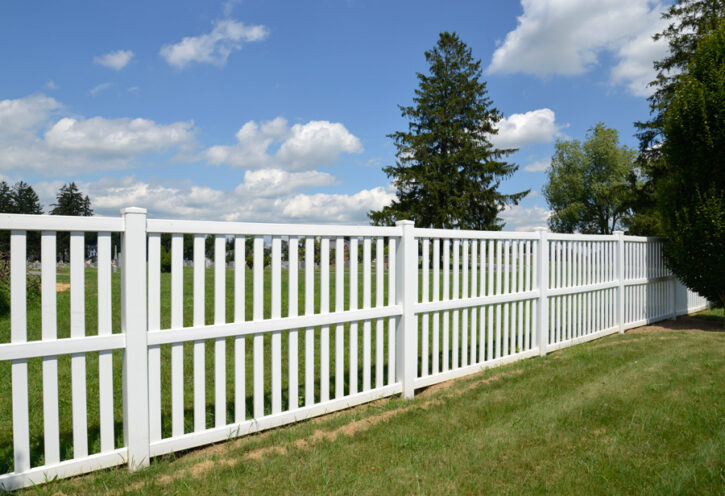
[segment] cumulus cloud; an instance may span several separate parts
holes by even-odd
[[[651,28],[621,47],[617,54],[620,61],[612,68],[611,79],[613,84],[626,86],[631,94],[637,96],[648,97],[654,89],[647,85],[656,78],[656,72],[653,66],[653,61],[662,59],[668,54],[669,48],[665,39],[663,38],[655,42],[652,38],[654,34],[663,31],[667,24],[665,20],[660,19],[657,23],[653,24]]]
[[[135,54],[130,50],[118,50],[103,55],[94,57],[93,62],[99,65],[116,70],[120,70],[127,66]]]
[[[342,153],[359,153],[364,150],[359,139],[348,131],[343,124],[326,121],[311,121],[305,124],[295,124],[290,128],[286,120],[279,118],[259,124],[253,120],[245,123],[236,134],[237,144],[230,146],[219,145],[210,147],[204,154],[209,163],[216,165],[225,164],[235,167],[251,169],[268,168],[285,168],[291,170],[308,170],[334,163]],[[270,147],[279,144],[276,152],[271,152]]]
[[[654,42],[650,37],[661,25],[660,14],[666,9],[660,1],[646,0],[610,0],[595,2],[584,2],[577,0],[522,0],[523,13],[518,19],[517,27],[506,35],[505,40],[495,51],[488,69],[489,73],[526,73],[542,76],[583,74],[597,65],[602,53],[607,52],[613,55],[618,62],[612,72],[612,81],[618,84],[625,84],[633,94],[647,94],[646,83],[653,77],[652,62],[666,53],[666,45]]]
[[[169,64],[181,70],[192,62],[212,64],[220,67],[225,65],[230,54],[241,49],[243,42],[252,42],[264,40],[268,35],[268,29],[262,25],[249,26],[232,19],[224,19],[214,23],[214,27],[210,33],[197,36],[184,37],[179,43],[163,45],[159,53]]]
[[[55,99],[42,95],[33,95],[15,100],[0,100],[0,171],[23,170],[58,175],[76,172],[91,167],[95,170],[129,167],[146,154],[157,154],[175,150],[186,150],[193,146],[195,130],[192,122],[177,122],[170,124],[161,124],[145,119],[109,119],[101,117],[90,118],[58,116],[63,108]]]
[[[565,126],[556,123],[555,112],[547,108],[543,108],[520,114],[513,114],[501,120],[498,125],[498,134],[490,136],[492,143],[499,148],[521,148],[529,145],[552,142],[556,138],[561,136],[561,131]]]
[[[315,222],[347,222],[354,220],[361,222],[366,221],[367,212],[372,209],[378,210],[391,203],[395,195],[380,186],[369,190],[363,190],[353,195],[333,194],[297,195],[282,202],[282,215],[292,220]]]
[[[540,206],[525,207],[518,205],[508,206],[501,214],[501,217],[505,222],[504,230],[511,231],[532,231],[538,227],[547,227],[547,222],[552,212]]]
[[[291,173],[280,169],[262,169],[254,171],[245,171],[244,182],[235,188],[235,192],[241,195],[260,197],[279,197],[302,189],[332,185],[336,182],[335,177],[325,172],[315,171],[295,172]]]
[[[260,195],[242,186],[255,183],[258,179],[252,176],[250,184],[246,181],[232,190],[224,190],[188,183],[157,183],[139,180],[132,176],[121,178],[107,178],[90,182],[78,182],[79,188],[90,197],[95,212],[100,215],[118,216],[121,207],[136,206],[147,208],[151,218],[178,218],[228,221],[367,224],[367,212],[372,209],[380,209],[394,199],[392,192],[380,187],[349,194],[328,194],[320,193],[311,195],[279,191],[277,196]],[[33,184],[42,201],[47,204],[51,203],[58,188],[63,184],[59,180]]]
[[[539,172],[546,171],[550,167],[551,163],[551,158],[545,158],[536,161],[524,167],[524,171],[529,172]]]

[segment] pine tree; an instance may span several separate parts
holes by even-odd
[[[51,205],[54,207],[51,212],[52,215],[87,216],[92,216],[93,214],[89,197],[82,194],[75,183],[71,182],[62,186],[59,190],[56,199],[56,203]]]
[[[12,190],[10,186],[4,181],[0,181],[0,213],[16,213],[15,208],[15,204]]]
[[[474,60],[469,47],[454,33],[443,32],[434,49],[424,52],[429,66],[429,74],[418,73],[419,86],[415,91],[414,106],[399,106],[402,116],[409,119],[408,130],[396,132],[390,135],[397,149],[395,165],[384,167],[383,171],[392,178],[398,197],[388,206],[368,214],[375,225],[389,225],[400,219],[411,219],[420,227],[499,230],[504,226],[498,214],[508,205],[517,204],[529,191],[506,195],[498,191],[501,181],[514,173],[519,167],[502,159],[517,150],[511,149],[497,149],[490,143],[490,137],[497,132],[496,125],[502,117],[487,95],[486,83],[481,78],[480,60]]]
[[[53,215],[80,216],[92,216],[93,212],[90,200],[88,196],[84,196],[75,183],[71,182],[62,186],[59,190],[56,197],[56,203],[52,204],[53,208],[50,213]],[[59,257],[66,262],[69,258],[69,233],[60,231],[57,235],[57,248]],[[86,233],[85,238],[86,253],[88,246],[96,244],[97,235],[94,233]]]
[[[22,214],[34,214],[38,215],[43,213],[43,209],[40,203],[38,195],[31,186],[23,181],[18,181],[13,187],[12,195],[15,207],[15,212]]]

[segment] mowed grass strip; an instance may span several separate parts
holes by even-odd
[[[413,493],[432,494],[722,494],[725,489],[725,332],[675,331],[665,332],[633,332],[562,350],[545,357],[528,360],[420,391],[414,400],[389,399],[336,414],[190,452],[156,459],[147,470],[131,474],[121,467],[32,489],[41,493],[92,494],[107,492],[114,494],[408,494]],[[709,321],[691,318],[693,327],[718,328]]]

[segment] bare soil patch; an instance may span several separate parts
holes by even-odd
[[[708,319],[689,315],[679,317],[675,320],[665,320],[650,325],[639,327],[626,332],[636,334],[642,333],[683,331],[694,332],[725,332],[721,320],[713,319]]]

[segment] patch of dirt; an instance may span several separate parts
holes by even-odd
[[[635,334],[658,332],[684,331],[693,332],[725,332],[722,321],[718,319],[708,319],[700,317],[690,316],[681,316],[674,320],[665,320],[653,324],[632,329],[626,332]]]
[[[69,283],[61,282],[57,282],[56,285],[56,292],[62,292],[67,290],[70,288],[70,284]]]
[[[292,447],[301,450],[310,450],[323,441],[334,441],[341,436],[352,437],[392,418],[415,409],[427,410],[434,406],[442,404],[446,399],[455,398],[483,384],[489,384],[510,377],[521,375],[523,370],[515,370],[472,381],[470,376],[451,380],[430,387],[415,396],[419,398],[430,397],[434,391],[445,390],[441,395],[412,403],[408,406],[392,410],[388,410],[372,416],[350,422],[330,431],[316,430],[309,436],[281,445],[264,446],[247,452],[241,457],[217,457],[210,460],[209,455],[219,454],[243,443],[246,438],[241,438],[231,442],[220,443],[200,451],[195,452],[192,459],[199,460],[186,468],[159,477],[154,481],[161,485],[167,485],[174,481],[187,477],[198,478],[216,466],[232,467],[245,460],[261,461],[266,455],[287,455]],[[462,380],[471,381],[459,388],[451,389],[452,384]],[[134,491],[145,488],[145,482],[141,481],[131,486]],[[317,421],[328,420],[333,416],[328,415],[317,418]],[[387,400],[378,400],[367,405],[368,407]]]

